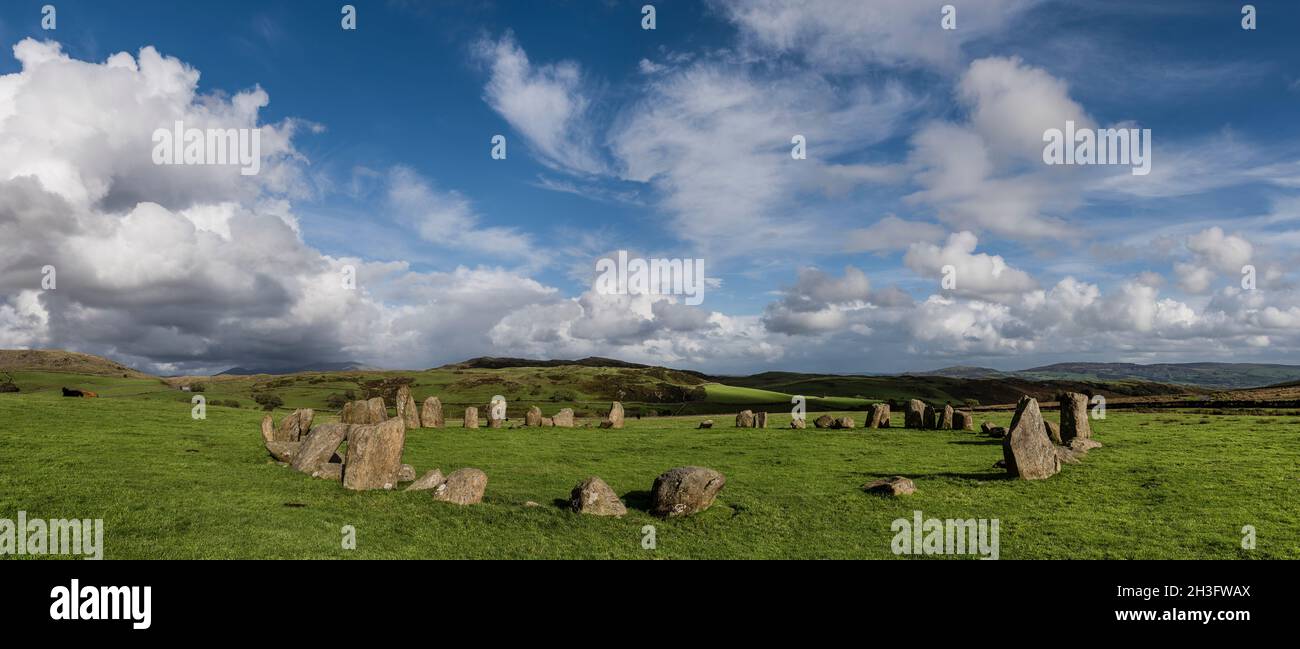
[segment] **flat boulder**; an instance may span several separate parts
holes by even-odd
[[[422,476],[406,487],[405,491],[411,491],[430,490],[434,489],[445,482],[446,478],[439,469],[433,469],[428,471]]]
[[[1070,440],[1077,438],[1091,438],[1092,434],[1088,414],[1089,398],[1084,394],[1069,392],[1058,396],[1060,411],[1060,436],[1063,444],[1068,444]]]
[[[574,412],[570,407],[562,409],[552,417],[555,427],[574,427]]]
[[[569,507],[573,512],[602,516],[624,516],[627,512],[626,507],[616,494],[601,478],[593,476],[584,480],[574,487],[570,494]]]
[[[894,477],[880,479],[864,484],[862,488],[869,493],[873,493],[884,496],[894,496],[909,495],[916,492],[916,488],[914,483],[911,479],[901,476],[892,476]]]
[[[1076,454],[1085,454],[1090,450],[1102,447],[1102,444],[1090,438],[1084,438],[1074,437],[1065,445]]]
[[[434,395],[425,399],[422,405],[420,415],[421,426],[428,428],[442,428],[445,424],[442,404],[439,398]]]
[[[463,428],[479,428],[478,419],[478,409],[475,407],[470,407],[465,409]]]
[[[836,429],[853,429],[855,426],[855,420],[851,417],[840,417],[835,419],[832,427]]]
[[[714,426],[714,422],[711,420],[705,420],[698,423],[697,429],[710,429]]]
[[[755,417],[753,412],[747,409],[739,412],[735,418],[735,427],[742,428],[750,428],[754,426]]]
[[[823,415],[814,420],[814,426],[820,429],[833,427],[836,420],[828,415]]]
[[[656,478],[652,487],[650,513],[663,518],[685,516],[697,513],[710,507],[725,484],[725,476],[715,470],[703,467],[688,466],[670,469]]]
[[[341,423],[327,423],[314,427],[303,440],[298,451],[295,455],[291,464],[295,470],[311,475],[323,464],[327,464],[347,437],[352,425]]]
[[[792,417],[790,424],[791,429],[805,429],[807,424],[806,417]]]
[[[420,419],[416,402],[412,395],[410,388],[406,385],[402,385],[398,390],[396,394],[396,417],[403,420],[408,429],[420,428]]]
[[[1025,395],[1019,402],[1010,427],[1003,439],[1003,453],[1007,471],[1010,475],[1029,480],[1044,479],[1056,474],[1060,469],[1060,461],[1053,445],[1046,432],[1046,428],[1036,399]]]
[[[488,479],[483,471],[473,468],[462,468],[448,475],[446,480],[432,490],[434,500],[461,505],[467,505],[479,503],[483,497]]]
[[[1079,454],[1076,454],[1067,447],[1056,445],[1053,446],[1057,457],[1061,464],[1080,464]]]
[[[542,426],[542,422],[543,418],[541,409],[536,406],[532,406],[527,411],[525,415],[525,426],[538,427]]]
[[[541,427],[553,427],[554,423],[553,419],[549,417],[541,417]]]
[[[389,489],[395,486],[398,481],[405,438],[405,423],[399,419],[391,419],[379,424],[358,425],[351,428],[348,434],[348,455],[343,474],[343,487],[353,490]]]
[[[619,429],[623,428],[625,415],[624,414],[624,409],[621,402],[616,401],[611,404],[609,412],[600,424],[600,428],[608,428]]]

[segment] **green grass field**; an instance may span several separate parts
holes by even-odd
[[[104,399],[65,399],[50,391],[0,395],[0,517],[104,518],[105,558],[892,558],[890,522],[920,509],[926,518],[999,518],[1001,558],[1300,558],[1300,421],[1293,417],[1114,412],[1094,426],[1104,447],[1045,482],[1010,481],[992,464],[1001,457],[1000,443],[970,432],[891,430],[787,430],[788,415],[772,415],[774,429],[736,429],[722,416],[713,430],[695,430],[699,416],[630,418],[625,429],[422,429],[409,432],[404,460],[418,469],[476,467],[490,475],[485,501],[469,508],[435,502],[427,493],[347,492],[336,482],[316,480],[270,461],[259,439],[259,410],[209,406],[206,420],[196,421],[174,391],[127,395],[146,386],[119,378],[100,385]],[[645,500],[655,476],[669,467],[694,464],[712,467],[727,475],[727,485],[713,508],[693,518],[664,521],[645,514]],[[576,515],[558,506],[577,482],[591,474],[603,477],[630,505],[627,517],[612,519]],[[896,473],[915,479],[919,493],[891,500],[862,492],[860,484]],[[1257,549],[1241,549],[1242,526],[1257,528]],[[341,549],[342,526],[356,527],[357,549]],[[655,525],[657,549],[641,548],[644,525]],[[995,413],[988,418],[1006,426],[1011,413]]]

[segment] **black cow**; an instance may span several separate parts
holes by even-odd
[[[62,395],[65,397],[83,397],[84,395],[83,391],[79,390],[71,390],[63,386],[62,391]]]

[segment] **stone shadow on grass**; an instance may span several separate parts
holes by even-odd
[[[624,494],[621,498],[627,508],[642,511],[648,513],[650,512],[652,501],[652,492],[647,490],[638,490],[636,491],[630,491]]]

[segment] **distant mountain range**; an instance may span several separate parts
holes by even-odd
[[[906,373],[911,375],[974,379],[1018,378],[1029,380],[1106,381],[1142,381],[1212,388],[1231,389],[1270,386],[1285,383],[1300,381],[1300,365],[1240,363],[1188,363],[1166,364],[1100,363],[1058,363],[1016,371],[1002,371],[988,368],[965,366],[955,366],[927,372]]]
[[[262,374],[275,375],[291,374],[303,372],[335,372],[358,371],[379,371],[379,369],[359,362],[351,361],[320,363],[290,367],[273,367],[255,368],[233,367],[215,375],[217,376],[226,375],[245,376]]]

